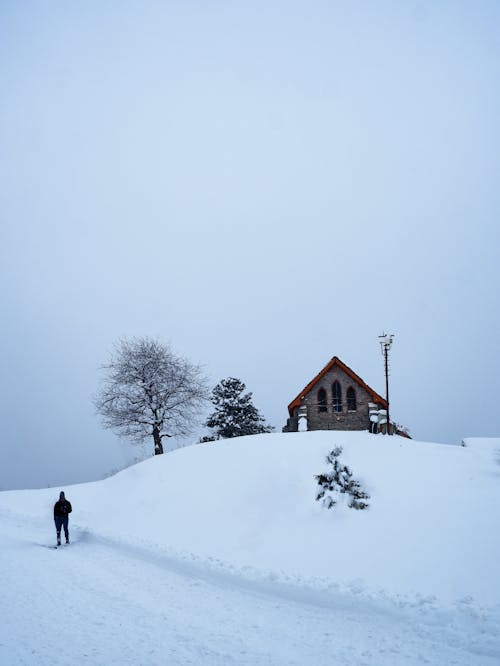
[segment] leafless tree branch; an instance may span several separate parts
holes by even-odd
[[[152,436],[154,441],[155,454],[163,453],[162,438],[173,436],[184,436],[190,433],[203,404],[208,398],[207,382],[201,367],[175,355],[168,346],[150,338],[120,339],[116,345],[109,363],[103,366],[104,376],[94,404],[104,427],[114,430],[120,436],[140,442]]]

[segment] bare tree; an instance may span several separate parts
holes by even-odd
[[[201,367],[175,355],[168,346],[150,338],[121,339],[116,345],[109,363],[101,367],[106,373],[94,402],[97,413],[101,416],[104,427],[111,429],[121,436],[140,442],[153,437],[155,455],[163,453],[163,437],[182,436],[190,433],[203,404],[208,398],[207,384]]]

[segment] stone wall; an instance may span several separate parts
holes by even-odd
[[[301,406],[307,409],[307,422],[308,430],[368,430],[370,425],[368,403],[374,401],[367,391],[354,381],[339,366],[334,366],[327,374],[316,383],[311,391],[303,397]],[[332,385],[337,380],[341,387],[342,411],[336,412],[333,408],[333,400]],[[298,407],[292,417],[288,419],[287,424],[283,429],[284,432],[292,432],[298,430]],[[348,411],[347,404],[347,390],[350,386],[354,389],[356,397],[356,411]],[[318,393],[321,388],[325,389],[327,400],[327,412],[319,412]]]

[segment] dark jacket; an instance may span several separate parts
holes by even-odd
[[[64,517],[71,513],[72,509],[71,503],[65,499],[64,500],[60,500],[55,503],[54,508],[54,518],[58,516],[59,517]]]

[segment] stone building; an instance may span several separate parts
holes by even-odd
[[[307,385],[288,406],[289,417],[282,432],[295,432],[299,430],[369,430],[373,432],[384,431],[386,426],[387,402],[337,357],[333,357],[329,362]]]

